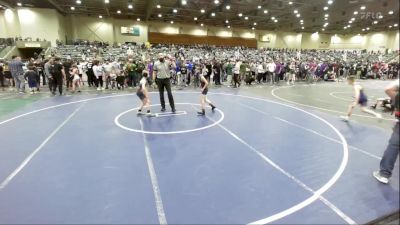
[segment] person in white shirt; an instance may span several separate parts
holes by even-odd
[[[108,87],[111,82],[111,80],[110,76],[113,69],[113,65],[111,64],[109,60],[106,60],[105,64],[103,64],[104,75],[104,79],[106,83],[106,88],[104,89],[108,89]]]
[[[294,86],[294,83],[296,79],[295,72],[296,74],[295,68],[296,70],[296,64],[294,60],[293,59],[291,63],[290,61],[289,67],[289,71],[286,72],[287,79],[287,83],[289,86],[291,81]]]
[[[241,61],[237,60],[233,69],[233,77],[234,85],[233,87],[235,88],[240,87],[241,83],[240,82],[240,69]]]
[[[78,73],[79,78],[80,76],[79,82],[81,86],[81,84],[83,85],[82,77],[84,72],[83,67],[84,67],[83,62],[84,61],[82,61],[78,63],[77,65]]]
[[[96,86],[98,91],[103,90],[104,90],[103,85],[103,68],[100,64],[99,66],[99,61],[95,60],[94,62],[93,60],[93,71],[96,78]]]
[[[257,65],[257,82],[260,84],[264,74],[264,69],[262,63],[258,62]]]
[[[71,71],[72,81],[72,93],[74,93],[77,88],[78,92],[82,92],[80,90],[80,81],[81,79],[79,75],[79,68],[77,66],[73,65],[71,69],[72,73]]]
[[[269,78],[271,82],[270,82],[272,86],[274,83],[275,77],[275,73],[274,73],[276,68],[276,64],[272,61],[274,60],[270,60],[268,64],[267,63],[268,76],[268,80]]]

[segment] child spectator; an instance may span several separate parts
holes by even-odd
[[[24,77],[28,82],[29,87],[31,91],[30,94],[34,94],[37,87],[37,80],[38,74],[34,71],[34,67],[33,63],[29,63],[28,66],[28,71],[25,72]]]

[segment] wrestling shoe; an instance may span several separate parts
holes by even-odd
[[[379,171],[375,171],[374,170],[373,175],[379,182],[386,184],[389,182],[389,178],[382,176]]]
[[[200,116],[205,116],[205,109],[201,109],[203,110],[197,112],[197,115]]]
[[[156,115],[152,113],[148,112],[147,114],[146,112],[146,117],[155,117]]]

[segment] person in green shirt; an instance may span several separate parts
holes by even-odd
[[[227,82],[229,86],[232,85],[232,81],[233,69],[233,63],[230,61],[229,61],[226,67],[227,78]]]
[[[240,66],[240,82],[245,79],[246,69],[248,66],[247,62],[245,61],[244,60]]]
[[[136,62],[132,59],[129,59],[129,60],[126,66],[126,70],[128,75],[128,85],[130,88],[135,87],[136,87],[137,83],[137,66]]]

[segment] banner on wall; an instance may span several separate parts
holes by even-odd
[[[140,36],[140,27],[136,26],[132,26],[134,27],[121,27],[121,34],[123,34],[135,36]]]
[[[262,35],[261,41],[263,42],[270,43],[272,38],[271,35],[264,35],[263,37]]]

